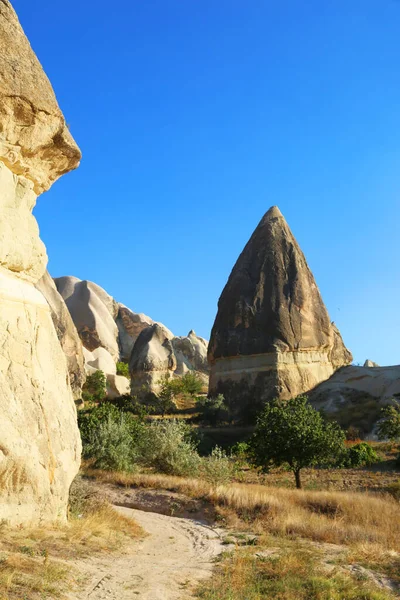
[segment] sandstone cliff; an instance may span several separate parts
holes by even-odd
[[[219,300],[218,311],[211,335],[208,356],[211,367],[210,394],[224,393],[228,401],[239,410],[249,403],[254,407],[274,397],[288,398],[310,390],[319,383],[329,378],[336,369],[352,361],[351,355],[344,345],[338,330],[331,322],[317,286],[305,258],[278,207],[272,207],[264,216],[238,259]]]
[[[54,279],[58,290],[69,310],[83,344],[86,361],[86,370],[88,374],[97,369],[103,370],[107,377],[109,398],[129,392],[129,387],[126,378],[117,376],[115,364],[120,360],[129,362],[132,381],[132,393],[136,393],[146,386],[151,391],[157,391],[158,387],[157,383],[165,373],[180,376],[191,370],[198,372],[206,383],[208,379],[207,341],[199,337],[192,331],[185,337],[177,337],[161,323],[157,323],[142,313],[136,313],[114,299],[102,288],[93,282],[80,280],[70,275]]]
[[[0,404],[2,419],[0,442],[0,517],[13,523],[40,522],[66,518],[69,486],[79,467],[80,459],[80,439],[76,421],[76,412],[69,380],[67,362],[56,334],[49,306],[43,295],[34,285],[45,273],[47,261],[46,251],[39,237],[38,226],[31,213],[38,194],[47,189],[61,175],[79,165],[80,153],[68,130],[50,84],[28,42],[9,0],[0,0],[0,195],[2,217],[0,221]]]

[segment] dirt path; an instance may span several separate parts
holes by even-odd
[[[128,554],[86,561],[80,567],[90,578],[83,592],[71,596],[71,600],[185,600],[192,597],[192,591],[199,581],[211,575],[214,559],[223,549],[220,530],[209,527],[193,520],[173,517],[121,507],[115,507],[118,511],[135,519],[148,535],[136,543],[132,551]]]

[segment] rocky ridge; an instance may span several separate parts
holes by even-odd
[[[222,392],[239,411],[246,403],[255,407],[274,397],[289,398],[309,391],[321,382],[326,380],[339,368],[350,363],[353,358],[344,345],[338,329],[331,321],[315,281],[304,256],[279,209],[273,206],[263,217],[237,261],[218,302],[218,311],[211,334],[208,356],[211,368],[210,379],[210,391],[212,395]]]
[[[132,393],[137,393],[144,385],[151,391],[157,391],[159,381],[163,375],[180,376],[191,370],[199,373],[206,383],[208,377],[207,342],[192,331],[185,337],[177,337],[163,325],[155,322],[149,317],[141,313],[136,313],[114,299],[102,288],[95,283],[69,276],[54,279],[58,291],[68,308],[84,348],[86,363],[86,370],[88,374],[98,369],[103,370],[107,376],[109,398],[129,392],[130,388],[128,380],[124,377],[116,375],[116,361],[129,362],[130,368]]]

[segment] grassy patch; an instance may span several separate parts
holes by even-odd
[[[240,550],[224,558],[220,564],[214,577],[199,590],[198,597],[204,600],[359,600],[392,600],[396,597],[391,593],[380,589],[366,580],[353,577],[335,567],[328,569],[318,560],[312,552],[293,543],[288,545],[279,549],[277,553],[263,557],[261,552],[255,553],[251,550]],[[277,540],[273,541],[275,547]]]

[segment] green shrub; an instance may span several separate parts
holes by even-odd
[[[191,433],[190,428],[184,422],[173,420],[166,420],[164,421],[156,421],[146,426],[140,441],[140,453],[142,463],[146,466],[152,467],[159,472],[174,475],[188,476],[195,475],[200,465],[201,460],[198,454],[195,446],[191,438]]]
[[[207,481],[215,485],[220,484],[226,484],[232,480],[235,471],[234,464],[231,459],[227,456],[226,452],[219,447],[217,445],[208,457],[203,458],[202,467],[202,477]]]
[[[94,459],[93,467],[107,470],[124,471],[129,472],[135,469],[139,457],[138,450],[138,446],[135,442],[135,437],[132,430],[132,423],[129,414],[119,413],[117,419],[110,413],[99,424],[95,430],[91,430],[86,444],[84,450],[85,457]]]
[[[381,419],[378,424],[378,434],[380,439],[388,439],[392,441],[396,441],[400,440],[400,404],[397,400],[393,400],[393,404],[390,405],[383,408],[381,412]]]
[[[377,453],[367,442],[361,442],[348,448],[343,461],[345,467],[349,468],[367,466],[379,461],[379,457]]]
[[[87,376],[86,381],[82,389],[82,399],[87,402],[100,402],[105,398],[106,394],[107,386],[106,381],[106,377],[103,371],[98,370],[91,374]]]
[[[224,395],[220,394],[218,396],[209,398],[210,397],[200,397],[197,401],[197,407],[201,414],[202,419],[207,423],[213,426],[225,422],[229,420],[229,411],[225,403]]]
[[[130,378],[129,367],[127,363],[120,361],[119,360],[116,364],[116,371],[117,375],[125,376],[125,377],[129,379]]]
[[[144,426],[139,418],[129,412],[125,412],[116,406],[107,401],[97,406],[82,410],[78,412],[78,424],[81,436],[83,448],[82,453],[84,458],[96,458],[93,447],[93,443],[100,430],[101,425],[107,421],[112,421],[118,424],[123,416],[124,423],[123,430],[128,429],[133,442],[137,446]]]
[[[180,392],[185,394],[189,394],[191,396],[196,396],[203,391],[204,384],[202,380],[196,372],[190,371],[183,375],[180,379]]]

